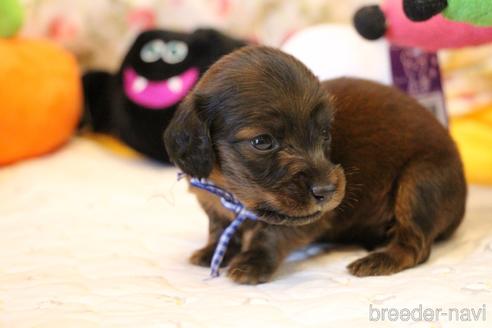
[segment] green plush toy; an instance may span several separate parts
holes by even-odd
[[[403,0],[403,4],[405,13],[408,18],[413,21],[425,21],[440,13],[446,18],[453,21],[469,23],[478,26],[492,26],[492,0]]]
[[[14,36],[23,24],[23,8],[18,0],[0,0],[0,37],[9,37]]]

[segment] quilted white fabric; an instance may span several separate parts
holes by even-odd
[[[209,269],[191,266],[187,261],[189,254],[204,243],[206,238],[207,220],[192,196],[186,193],[186,182],[176,182],[176,170],[162,167],[142,160],[122,158],[106,151],[90,141],[76,139],[57,154],[0,169],[0,327],[323,327],[492,327],[492,189],[472,187],[465,222],[451,241],[434,246],[432,257],[425,265],[388,277],[355,278],[349,275],[344,266],[366,252],[356,248],[333,249],[321,253],[312,248],[295,253],[283,266],[273,282],[257,286],[242,286],[232,283],[225,277],[208,280]],[[476,322],[458,322],[444,317],[428,322],[423,320],[371,321],[382,308],[414,309],[420,307],[434,309],[485,310]]]

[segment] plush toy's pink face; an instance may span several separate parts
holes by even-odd
[[[135,103],[143,107],[150,109],[163,109],[171,107],[183,99],[192,88],[198,80],[199,74],[198,68],[192,67],[182,73],[162,81],[151,81],[142,76],[139,76],[133,68],[126,68],[123,73],[123,82],[124,90],[128,98]]]
[[[435,51],[447,48],[458,48],[468,46],[472,46],[492,42],[492,28],[478,27],[468,24],[450,21],[446,19],[440,14],[435,16],[424,22],[414,22],[407,18],[404,12],[402,0],[387,0],[380,6],[386,17],[386,26],[388,26],[386,37],[390,42],[403,46],[409,46],[422,48],[431,51]]]
[[[483,44],[492,42],[492,27],[479,27],[468,24],[451,21],[446,19],[440,14],[435,16],[430,19],[423,22],[415,22],[410,20],[404,12],[402,0],[386,0],[379,6],[376,5],[363,7],[355,14],[354,19],[356,29],[362,36],[370,40],[374,40],[384,36],[390,42],[397,45],[405,47],[415,47],[430,51],[435,51],[448,48],[458,48]]]

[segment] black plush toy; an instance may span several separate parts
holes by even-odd
[[[205,71],[222,56],[246,44],[245,42],[228,37],[212,29],[199,29],[190,34],[161,30],[152,30],[141,33],[131,47],[116,75],[107,72],[95,71],[86,73],[83,78],[85,105],[85,113],[84,124],[89,124],[95,132],[108,133],[120,139],[128,145],[143,154],[163,162],[169,162],[162,138],[163,133],[180,102],[193,87]]]

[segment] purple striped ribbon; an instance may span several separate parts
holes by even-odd
[[[227,250],[228,244],[242,223],[247,219],[255,220],[257,219],[257,215],[246,209],[244,205],[240,201],[235,198],[233,194],[226,191],[206,179],[191,178],[190,181],[191,185],[200,189],[207,191],[216,195],[220,198],[222,205],[227,209],[236,214],[235,218],[226,229],[222,232],[212,258],[210,266],[211,266],[211,277],[215,278],[219,276],[219,269]],[[178,180],[185,176],[183,173],[178,173]]]

